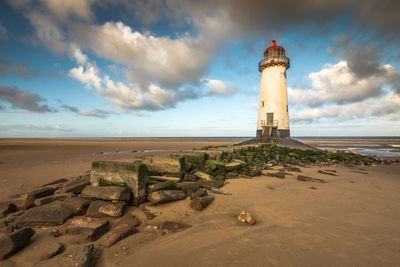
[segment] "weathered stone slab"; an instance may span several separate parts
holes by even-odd
[[[119,186],[86,186],[81,193],[81,196],[87,198],[99,199],[115,201],[126,201],[130,200],[131,196],[129,189]]]
[[[54,226],[61,225],[68,219],[73,216],[73,213],[69,210],[65,208],[61,207],[55,207],[42,206],[38,207],[35,207],[28,210],[23,214],[15,220],[14,225],[17,228],[25,227],[48,226]]]
[[[298,175],[297,178],[299,181],[308,182],[321,183],[325,183],[327,182],[321,179],[308,177],[306,176]]]
[[[81,193],[81,192],[88,184],[89,186],[91,182],[90,175],[83,175],[85,176],[80,176],[79,178],[72,180],[66,183],[61,191],[65,193],[70,192],[77,194]]]
[[[195,192],[191,194],[190,198],[191,200],[199,197],[208,196],[208,191],[202,188],[200,189],[199,189]]]
[[[91,202],[90,200],[84,198],[78,197],[71,197],[73,198],[68,198],[64,200],[63,204],[63,208],[64,207],[72,211],[74,215],[74,216],[83,215],[85,214]]]
[[[147,180],[149,175],[149,171],[145,164],[137,163],[123,163],[117,162],[97,161],[92,163],[91,176],[91,186],[113,185],[127,187],[132,194],[133,205],[138,205],[146,200],[146,192]]]
[[[55,190],[54,188],[50,187],[44,187],[31,191],[27,196],[24,204],[24,208],[27,209],[33,206],[36,199],[48,196],[54,194]]]
[[[146,165],[151,175],[156,175],[161,176],[165,175],[175,177],[179,177],[182,170],[180,165],[179,158],[173,157],[168,156],[170,155],[158,155],[156,156],[149,156],[142,159],[142,163]]]
[[[123,215],[126,204],[125,202],[111,202],[107,201],[97,200],[98,201],[93,201],[88,208],[86,214],[87,216],[96,217],[102,217],[107,216],[116,217],[120,217]]]
[[[73,197],[76,194],[74,194],[70,192],[68,193],[56,194],[41,198],[39,198],[34,201],[34,205],[37,206],[39,206],[47,204],[57,200],[65,200],[65,199]]]
[[[184,191],[187,196],[193,193],[194,192],[198,191],[200,188],[200,182],[193,182],[185,181],[183,182],[179,182],[178,185],[178,189]]]
[[[48,260],[40,262],[36,267],[47,267],[51,266],[64,267],[89,267],[93,266],[95,253],[94,245],[92,243],[87,245],[82,245],[69,249],[63,253],[52,258]]]
[[[174,190],[178,189],[177,183],[176,183],[173,181],[165,181],[165,182],[153,184],[148,186],[148,193],[150,193],[161,190]]]
[[[63,225],[62,225],[58,231],[60,235],[68,234],[77,235],[81,235],[83,239],[90,241],[95,241],[108,232],[109,228],[109,220],[105,218],[94,218],[86,216],[78,216],[69,220]]]
[[[148,200],[153,204],[157,204],[166,203],[168,202],[180,200],[185,198],[187,196],[186,195],[183,191],[177,190],[160,190],[162,191],[157,191],[150,194],[149,193]]]
[[[285,178],[285,173],[279,172],[275,173],[266,173],[266,177],[267,176],[278,178],[283,179]]]
[[[199,211],[203,210],[205,208],[214,201],[214,196],[204,196],[202,197],[197,197],[192,199],[190,205],[191,208],[196,210]]]
[[[37,233],[31,241],[31,243],[24,250],[20,252],[20,255],[25,261],[30,263],[29,267],[30,266],[35,266],[35,264],[43,260],[46,260],[55,256],[63,252],[65,248],[63,244],[61,243],[55,238],[46,234]]]
[[[116,224],[111,231],[105,234],[100,240],[100,244],[101,244],[106,247],[109,247],[113,245],[128,236],[132,234],[137,232],[136,227],[140,225],[140,223],[136,218],[129,214],[127,214],[119,221]]]
[[[18,210],[16,205],[12,203],[8,202],[2,202],[4,203],[0,203],[0,218],[4,218],[5,217],[9,214],[17,211]]]
[[[0,236],[0,259],[4,259],[10,256],[21,249],[29,243],[30,239],[34,234],[35,233],[33,229],[29,228],[24,228],[11,233]]]

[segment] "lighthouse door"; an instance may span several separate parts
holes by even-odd
[[[273,115],[275,114],[271,113],[267,113],[267,121],[266,119],[267,125],[273,125],[273,118],[274,116]]]

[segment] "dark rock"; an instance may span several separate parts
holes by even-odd
[[[151,211],[144,206],[141,206],[140,208],[145,215],[148,220],[151,220],[155,218],[156,216],[157,218],[157,215],[151,212],[149,212]]]
[[[86,245],[82,245],[69,249],[65,252],[50,259],[45,261],[40,262],[36,267],[46,267],[50,266],[65,267],[90,267],[94,265],[95,251],[93,243]]]
[[[190,207],[196,210],[200,211],[207,207],[207,206],[213,202],[214,198],[214,196],[204,196],[202,197],[198,197],[191,200]]]
[[[102,217],[107,216],[116,217],[120,217],[123,215],[126,204],[126,202],[111,202],[107,201],[97,200],[98,201],[93,201],[89,206],[86,213],[87,216],[96,217]]]
[[[85,176],[81,176],[76,179],[70,181],[65,184],[62,190],[63,193],[71,192],[77,194],[81,193],[82,190],[88,185],[90,185],[90,175],[83,175]]]
[[[284,179],[285,177],[285,173],[279,172],[275,173],[267,173],[266,176],[268,176],[277,178]]]
[[[308,182],[321,183],[325,183],[327,182],[321,179],[308,177],[306,176],[298,175],[297,178],[300,181]]]
[[[165,221],[160,225],[159,230],[162,235],[173,232],[171,233],[179,232],[191,227],[191,225],[184,224],[175,222],[167,221]]]
[[[68,193],[56,194],[41,198],[39,198],[34,201],[34,205],[37,206],[39,206],[47,204],[57,200],[65,200],[65,199],[73,197],[74,195],[74,194],[70,192]]]
[[[206,196],[208,195],[208,191],[204,189],[200,188],[202,189],[200,189],[195,192],[191,194],[190,199],[194,199],[200,197]]]
[[[285,166],[284,169],[288,171],[297,172],[302,172],[300,168],[296,167],[289,166]]]
[[[84,198],[78,197],[71,197],[73,198],[68,198],[64,200],[63,204],[63,208],[64,207],[72,211],[74,215],[75,216],[84,215],[86,212],[91,202],[91,201]]]
[[[148,193],[150,193],[161,190],[174,190],[178,189],[177,183],[173,181],[166,181],[164,182],[158,183],[148,186]]]
[[[198,191],[200,188],[200,182],[191,182],[186,181],[177,183],[178,185],[178,189],[184,191],[186,195],[189,195],[193,193],[194,192]]]
[[[54,226],[61,225],[68,219],[73,216],[73,213],[69,210],[65,208],[61,207],[55,207],[42,206],[36,207],[28,210],[23,214],[15,220],[14,225],[17,228],[25,227],[48,226]]]
[[[82,197],[99,199],[117,201],[126,201],[130,200],[131,195],[129,190],[126,188],[118,186],[87,186],[82,190],[81,195]]]
[[[7,202],[5,203],[0,203],[0,218],[4,218],[5,217],[10,213],[16,212],[18,210],[16,205],[12,203]]]
[[[331,172],[320,170],[318,170],[318,173],[329,175],[334,176],[338,176],[336,174]]]
[[[86,240],[91,241],[95,241],[108,232],[109,228],[109,220],[105,218],[94,218],[86,216],[78,216],[69,220],[63,225],[59,229],[58,234],[63,235],[65,234],[80,235]]]
[[[198,177],[192,174],[185,174],[183,180],[186,181],[194,181],[198,180]]]
[[[29,243],[30,239],[34,234],[35,233],[33,229],[29,228],[24,228],[11,233],[0,236],[0,259],[4,259],[8,257],[21,249]]]
[[[35,264],[41,261],[46,260],[55,256],[63,252],[65,248],[63,244],[61,243],[55,238],[43,233],[37,233],[31,240],[30,245],[23,250],[20,254],[23,259],[31,264],[30,266],[35,266]]]
[[[43,187],[48,186],[52,186],[62,184],[64,184],[69,181],[69,180],[65,178],[60,178],[62,179],[58,179],[54,181],[47,183],[41,186]]]
[[[310,189],[314,189],[314,190],[318,188],[314,187],[309,187]]]
[[[128,236],[132,234],[137,232],[136,227],[140,225],[140,223],[136,218],[131,215],[127,214],[119,221],[116,224],[112,230],[104,235],[100,240],[100,244],[101,244],[106,247],[109,247],[113,245]]]
[[[183,191],[175,190],[160,190],[162,191],[157,191],[150,194],[149,193],[148,199],[153,205],[156,204],[166,203],[169,202],[183,199],[187,196],[186,195]]]
[[[55,190],[54,188],[50,187],[44,187],[31,191],[27,196],[24,204],[24,208],[27,209],[33,206],[34,202],[36,199],[48,196],[54,194]]]

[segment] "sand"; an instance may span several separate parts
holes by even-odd
[[[147,220],[141,211],[133,206],[127,210],[137,216],[142,222],[138,233],[127,238],[108,249],[101,249],[97,265],[101,267],[116,266],[397,266],[400,261],[400,183],[400,164],[370,167],[324,167],[302,168],[302,175],[323,179],[328,183],[312,183],[297,181],[295,172],[283,179],[264,176],[251,179],[233,179],[221,189],[233,195],[215,195],[215,201],[203,211],[199,212],[189,208],[190,199],[148,208],[153,212],[162,214],[152,220]],[[104,157],[116,159],[127,159],[131,155],[112,154],[108,155],[90,154],[102,151],[129,150],[122,140],[115,146],[102,141],[64,141],[59,145],[63,152],[53,148],[58,146],[57,140],[49,146],[37,145],[28,140],[24,145],[31,147],[25,155],[26,163],[22,160],[17,161],[22,165],[20,172],[8,169],[8,173],[14,175],[38,168],[43,173],[60,173],[61,176],[47,175],[45,180],[36,175],[30,186],[32,186],[87,170],[92,157]],[[164,221],[174,221],[191,225],[191,227],[181,232],[159,235],[157,231],[151,229],[151,225],[158,225]],[[145,144],[152,149],[172,149],[179,145],[179,149],[189,149],[195,146],[203,146],[204,142],[184,142],[178,141],[174,144],[160,142],[156,145],[149,143]],[[7,162],[0,165],[2,181],[8,166],[19,166],[10,159],[15,159],[20,150],[9,148],[10,153],[0,153],[1,161]],[[253,226],[240,224],[235,217],[243,210],[249,211],[255,216],[257,223]],[[26,256],[29,250],[25,249],[10,258],[5,264],[12,262],[19,266],[29,266]],[[337,171],[337,176],[324,175],[317,172],[325,169],[333,169]],[[64,236],[58,240],[71,247],[75,241]],[[69,174],[62,176],[61,170],[53,169],[51,164],[56,164]],[[43,229],[38,235],[47,235],[51,229]],[[138,146],[144,145],[133,142],[131,147]],[[77,152],[75,147],[83,147]],[[19,142],[13,141],[16,147]],[[14,189],[22,189],[18,185]],[[212,143],[209,139],[206,144]]]

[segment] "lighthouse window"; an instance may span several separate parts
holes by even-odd
[[[261,101],[261,106],[264,107],[264,101]]]

